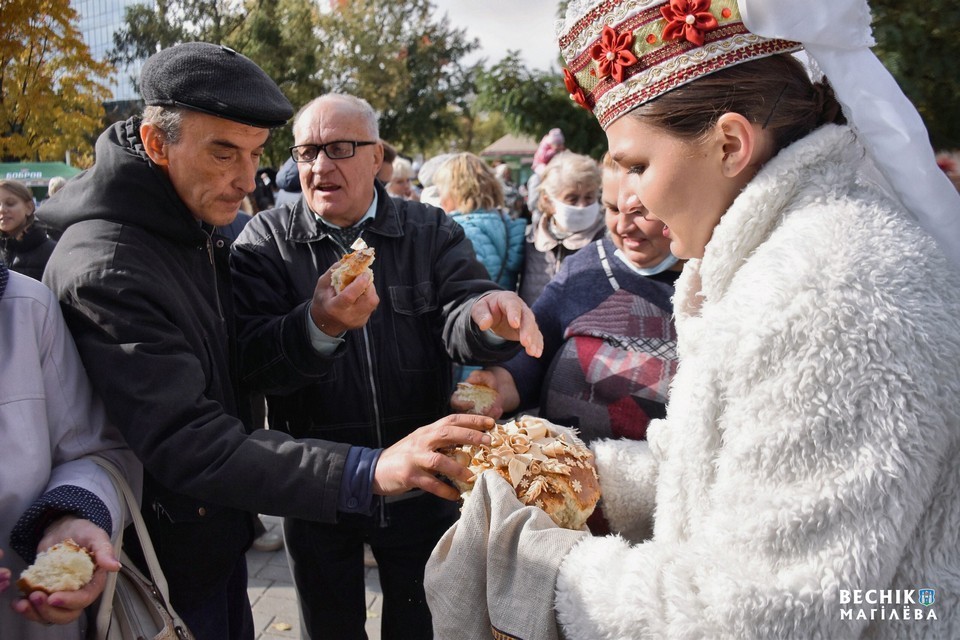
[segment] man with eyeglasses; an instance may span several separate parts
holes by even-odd
[[[234,219],[241,201],[254,187],[260,157],[272,128],[284,125],[294,110],[273,81],[249,59],[228,48],[206,43],[186,43],[157,52],[143,65],[140,82],[145,112],[108,128],[96,142],[97,163],[45,204],[46,220],[66,230],[46,269],[45,282],[58,296],[93,386],[144,469],[142,511],[170,589],[172,603],[198,640],[254,640],[254,629],[247,589],[245,554],[253,538],[254,512],[330,521],[338,503],[345,445],[260,429],[249,433],[242,420],[249,409],[240,400],[228,242],[217,230]],[[451,441],[483,440],[484,423],[445,422],[448,439],[431,439],[437,431],[420,435],[438,449]],[[433,469],[428,471],[470,475],[456,465]],[[125,550],[142,565],[137,548]],[[389,488],[400,492],[402,480]]]
[[[438,208],[390,197],[375,177],[383,161],[376,114],[365,100],[333,93],[308,103],[295,118],[292,155],[298,164],[303,196],[296,205],[259,213],[241,234],[231,253],[245,384],[267,393],[270,426],[298,437],[317,437],[344,443],[341,473],[353,491],[327,522],[287,517],[284,530],[306,632],[310,638],[365,639],[363,543],[369,542],[377,559],[383,593],[382,638],[432,638],[431,620],[422,587],[424,565],[436,542],[458,516],[457,491],[433,476],[409,467],[410,460],[429,460],[438,453],[430,442],[410,442],[410,433],[450,413],[451,361],[497,362],[523,349],[536,357],[542,352],[542,338],[529,308],[512,292],[503,291],[491,282],[460,227]],[[359,236],[376,251],[372,277],[364,274],[337,294],[331,284],[331,269]],[[397,496],[396,486],[418,488]]]

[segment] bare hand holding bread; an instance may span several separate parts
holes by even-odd
[[[533,416],[523,416],[504,424],[498,424],[488,432],[491,439],[490,445],[462,445],[443,451],[475,474],[468,482],[453,479],[465,500],[472,490],[475,479],[482,472],[492,470],[511,483],[519,500],[524,504],[541,508],[561,527],[574,530],[582,528],[593,511],[600,497],[600,488],[592,452],[576,436],[574,431]]]
[[[310,315],[315,325],[328,336],[341,336],[345,331],[363,327],[379,304],[379,297],[373,282],[373,272],[370,267],[375,257],[374,249],[366,246],[359,238],[352,246],[353,251],[345,255],[318,279],[311,302]]]
[[[343,256],[339,262],[339,266],[334,269],[331,278],[331,283],[338,295],[358,277],[364,273],[369,273],[371,285],[373,278],[373,272],[370,266],[375,259],[375,252],[373,248],[367,246],[362,239],[358,238],[351,247],[353,251]]]
[[[24,570],[16,583],[21,592],[27,595],[34,591],[41,591],[49,595],[61,591],[75,591],[82,588],[92,579],[95,568],[95,563],[89,551],[69,538],[38,554],[35,562]]]

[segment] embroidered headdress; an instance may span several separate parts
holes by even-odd
[[[564,80],[572,99],[595,114],[604,128],[629,110],[681,85],[722,68],[748,60],[800,49],[799,43],[755,35],[744,26],[736,0],[595,0],[578,2],[574,0],[570,4],[559,38],[561,52],[568,66],[564,71]]]
[[[865,0],[570,0],[566,15],[558,29],[559,47],[567,65],[563,79],[572,99],[595,114],[604,128],[632,109],[672,89],[723,68],[757,58],[803,49],[830,81],[848,122],[902,203],[932,235],[955,264],[960,267],[960,195],[936,164],[927,132],[915,108],[870,49],[874,42],[870,28],[870,10]]]

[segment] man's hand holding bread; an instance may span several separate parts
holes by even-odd
[[[311,302],[310,315],[317,327],[329,336],[338,336],[349,330],[363,327],[379,304],[380,300],[373,282],[373,277],[368,263],[350,278],[343,278],[343,268],[348,257],[346,256],[341,261],[336,263],[318,279]],[[335,279],[337,285],[347,282],[340,290],[334,284]]]

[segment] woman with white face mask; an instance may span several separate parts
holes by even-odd
[[[534,213],[533,222],[528,231],[526,257],[519,293],[522,299],[532,306],[549,281],[557,274],[564,259],[603,236],[606,229],[602,210],[599,201],[601,178],[599,166],[590,157],[566,151],[556,155],[547,166],[540,187],[538,211]]]

